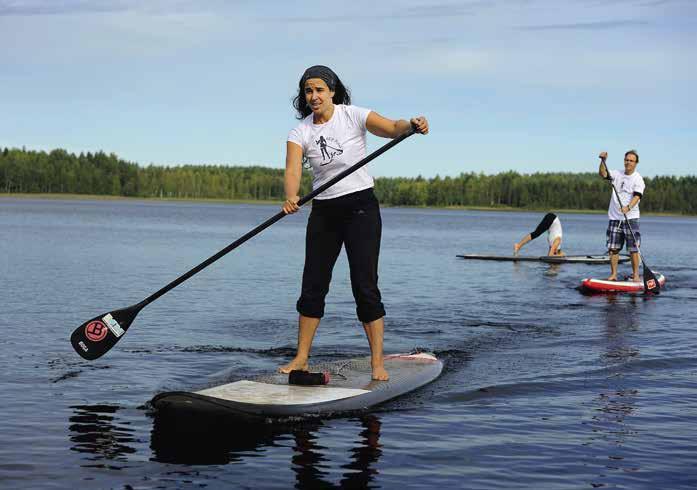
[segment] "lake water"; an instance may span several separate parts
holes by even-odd
[[[294,352],[297,316],[294,307],[300,287],[307,209],[284,219],[144,309],[122,341],[98,361],[83,361],[72,349],[68,337],[75,327],[97,314],[136,303],[276,213],[276,206],[144,201],[0,200],[0,387],[2,394],[0,425],[0,488],[435,488],[697,488],[697,334],[694,320],[697,302],[697,219],[672,217],[642,217],[643,250],[648,265],[666,275],[668,283],[660,295],[584,295],[576,288],[584,276],[607,277],[609,266],[468,261],[454,257],[463,253],[510,254],[513,242],[532,230],[543,214],[384,208],[380,284],[387,311],[385,351],[431,350],[446,362],[442,376],[427,387],[366,413],[331,418],[256,425],[233,420],[183,439],[157,418],[147,402],[161,390],[189,390],[264,373],[287,361]],[[342,252],[313,351],[315,359],[326,360],[368,355],[367,343],[354,312],[346,259]],[[562,213],[565,251],[570,254],[604,253],[606,216]],[[542,237],[524,248],[526,254],[545,254],[547,241]]]

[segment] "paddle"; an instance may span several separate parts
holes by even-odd
[[[605,159],[601,157],[601,161],[606,173],[606,178],[612,187],[620,207],[620,210],[624,216],[626,225],[632,236],[636,245],[643,267],[643,275],[644,291],[648,293],[654,293],[658,294],[660,291],[660,285],[658,280],[654,274],[647,265],[642,254],[626,214],[622,210],[623,206],[618,192],[613,182],[606,164]]]
[[[70,338],[72,346],[79,355],[88,360],[93,360],[99,358],[111,349],[123,336],[141,310],[146,306],[222,257],[287,215],[281,211],[226,247],[140,302],[128,307],[108,312],[92,318],[75,329]],[[325,190],[360,168],[416,132],[412,128],[386,144],[357,163],[337,175],[299,200],[297,204],[301,206],[309,201]]]

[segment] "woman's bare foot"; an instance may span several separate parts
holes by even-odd
[[[607,278],[608,281],[616,281],[617,279],[616,275],[612,275]]]
[[[636,282],[642,282],[641,277],[637,275],[638,276],[633,276],[631,279],[631,281]]]
[[[372,370],[372,379],[375,380],[385,381],[389,380],[389,375],[383,366],[379,366],[381,367],[374,367]]]
[[[307,360],[304,360],[296,358],[289,363],[278,368],[278,372],[283,374],[287,374],[294,370],[298,370],[307,371],[309,366]]]

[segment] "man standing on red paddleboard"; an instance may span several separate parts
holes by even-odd
[[[619,259],[619,253],[626,242],[627,249],[630,253],[633,272],[632,281],[637,282],[641,281],[638,270],[640,260],[638,248],[641,244],[639,221],[640,216],[639,203],[644,193],[645,185],[643,177],[635,170],[640,158],[635,150],[630,150],[625,153],[624,160],[624,172],[613,170],[608,171],[604,163],[607,157],[607,152],[601,152],[599,156],[601,160],[599,167],[599,176],[611,181],[620,197],[621,203],[613,190],[608,210],[609,223],[607,230],[607,245],[610,256],[611,274],[607,280],[617,280],[617,270]],[[628,221],[631,231],[627,226]]]

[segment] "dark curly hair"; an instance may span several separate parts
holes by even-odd
[[[305,82],[310,78],[319,78],[323,79],[330,89],[335,92],[332,100],[334,104],[338,104],[351,105],[351,99],[350,91],[333,71],[325,66],[318,65],[309,68],[305,71],[300,79],[298,86],[298,94],[293,100],[293,106],[297,112],[296,118],[301,120],[308,116],[312,111],[308,105],[305,96]]]

